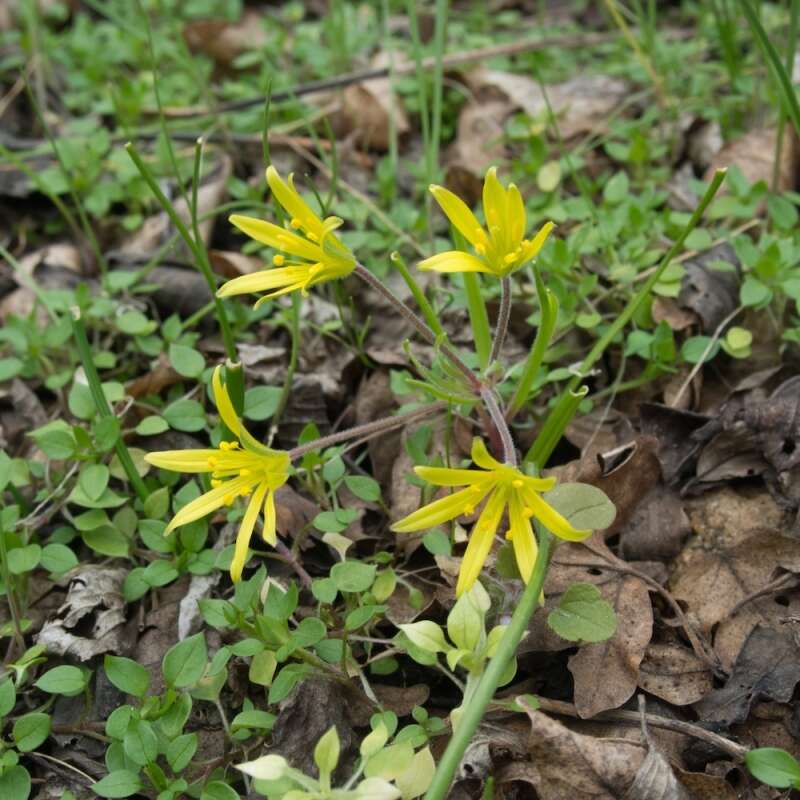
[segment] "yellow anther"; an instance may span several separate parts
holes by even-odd
[[[250,493],[251,489],[247,487],[243,487],[239,492],[239,496],[243,497],[247,497]]]
[[[524,517],[526,518],[530,518],[534,516],[534,510],[529,507],[524,507],[522,512]]]
[[[320,241],[319,240],[318,236],[314,233],[310,231],[306,233],[307,238],[313,242],[317,243]]]
[[[251,474],[251,470],[250,470],[246,468],[242,468],[239,472],[239,475],[243,477],[249,476]]]
[[[220,479],[212,479],[210,483],[213,488],[217,488],[223,484],[223,481]]]
[[[516,479],[512,481],[512,485],[515,489],[519,489],[523,487],[524,483],[522,479]]]
[[[473,514],[475,509],[474,505],[468,504],[464,506],[463,512],[465,515],[469,515]]]
[[[225,496],[223,501],[226,506],[230,506],[233,502],[235,498],[235,495],[231,494]]]
[[[470,487],[470,491],[476,494],[481,492],[481,487],[477,485],[472,485],[474,486]]]
[[[285,262],[285,257],[281,254],[275,254],[272,259],[273,266],[279,267],[283,266]]]
[[[509,253],[505,255],[503,260],[507,264],[511,264],[517,260],[517,252],[512,252],[514,253]]]
[[[221,441],[219,445],[219,449],[223,451],[227,451],[231,449],[230,447],[230,443],[226,441]]]
[[[479,243],[475,245],[475,249],[478,254],[481,255],[485,255],[486,253],[486,248],[484,244],[479,242]]]
[[[300,229],[302,225],[301,221],[297,218],[292,218],[290,221],[290,226],[294,229]]]

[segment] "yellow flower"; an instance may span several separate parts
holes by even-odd
[[[553,489],[556,478],[535,478],[525,475],[518,469],[499,462],[489,454],[482,440],[475,438],[472,448],[472,460],[481,469],[457,469],[421,466],[415,467],[416,474],[435,486],[463,486],[467,487],[427,505],[394,524],[392,530],[402,533],[431,528],[466,514],[472,514],[477,506],[488,496],[487,501],[472,531],[469,543],[463,558],[456,589],[457,597],[469,590],[477,579],[489,552],[504,511],[507,506],[510,526],[506,536],[512,543],[520,573],[526,584],[532,573],[538,550],[530,519],[535,518],[558,537],[573,541],[582,540],[591,534],[591,530],[577,530],[541,497],[540,493]]]
[[[251,496],[238,532],[230,573],[234,583],[240,579],[247,555],[251,535],[260,510],[264,513],[263,539],[273,546],[276,542],[276,515],[274,492],[287,481],[290,459],[287,453],[270,449],[260,443],[248,432],[236,413],[227,390],[220,378],[221,367],[217,367],[213,375],[212,384],[216,406],[224,423],[237,438],[235,442],[221,442],[218,449],[177,450],[149,453],[144,457],[147,462],[159,468],[186,473],[211,473],[212,489],[184,506],[169,523],[165,533],[203,517],[224,505],[231,505],[237,496]]]
[[[275,268],[242,276],[229,281],[218,290],[217,295],[221,297],[265,291],[269,292],[256,303],[256,307],[266,300],[300,289],[305,295],[311,286],[348,275],[356,266],[355,257],[333,232],[343,223],[339,217],[329,217],[322,221],[310,208],[295,189],[291,175],[286,183],[272,165],[266,171],[267,181],[274,196],[288,214],[290,230],[266,221],[241,215],[231,215],[230,222],[254,240],[283,252],[272,257]],[[293,259],[287,262],[284,252]]]
[[[517,270],[537,255],[554,226],[553,222],[547,222],[532,239],[525,239],[526,225],[526,213],[519,190],[512,182],[506,190],[497,179],[496,168],[492,167],[487,171],[483,188],[483,208],[488,231],[482,227],[469,207],[457,196],[442,186],[432,185],[430,190],[443,211],[453,225],[475,249],[475,255],[458,250],[443,252],[422,261],[418,266],[421,270],[433,270],[441,272],[486,272],[502,278]]]

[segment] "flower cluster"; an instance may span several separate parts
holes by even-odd
[[[471,451],[476,470],[419,466],[415,473],[434,486],[466,487],[427,505],[391,526],[399,533],[432,528],[463,515],[470,515],[485,501],[467,547],[457,585],[458,596],[472,588],[487,557],[505,511],[509,517],[508,533],[522,577],[528,582],[536,562],[537,546],[531,523],[533,517],[562,539],[579,540],[591,533],[576,529],[540,496],[554,486],[555,478],[534,478],[491,457],[482,441],[476,438]],[[211,489],[181,508],[167,527],[167,533],[232,503],[238,497],[249,497],[239,530],[230,571],[233,581],[239,581],[247,556],[250,539],[259,516],[263,512],[263,537],[269,544],[276,544],[275,491],[287,481],[291,464],[290,454],[265,447],[250,434],[236,412],[218,367],[212,375],[213,396],[221,419],[235,439],[221,442],[218,448],[155,452],[145,456],[149,464],[168,470],[210,474]],[[218,291],[219,297],[266,292],[257,303],[297,290],[306,293],[313,285],[349,275],[358,266],[355,257],[334,233],[343,223],[338,217],[319,218],[296,191],[291,174],[286,182],[271,165],[265,175],[274,197],[288,215],[287,227],[241,215],[231,216],[231,223],[255,240],[278,251],[272,259],[275,268],[241,276],[224,284]],[[502,186],[493,167],[486,175],[483,191],[484,228],[463,201],[442,186],[431,186],[431,191],[449,220],[474,249],[474,254],[456,250],[444,252],[420,262],[419,269],[446,272],[483,272],[504,278],[537,256],[554,225],[547,222],[532,239],[525,238],[527,223],[523,201],[516,185]]]

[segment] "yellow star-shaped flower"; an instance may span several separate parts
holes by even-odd
[[[477,579],[489,553],[504,511],[508,508],[509,528],[506,537],[511,540],[520,575],[527,584],[532,573],[538,549],[531,523],[533,517],[556,536],[571,541],[579,541],[591,535],[592,530],[577,530],[539,495],[556,485],[556,478],[534,478],[526,475],[516,468],[500,462],[491,456],[482,440],[475,438],[470,456],[479,469],[459,469],[421,466],[415,467],[416,474],[435,486],[464,486],[467,487],[431,503],[392,525],[392,531],[403,533],[432,528],[463,515],[472,514],[480,503],[489,497],[473,529],[463,558],[456,589],[457,597],[469,590]]]
[[[432,270],[442,272],[485,272],[502,278],[517,270],[537,255],[555,225],[548,221],[532,239],[526,239],[526,211],[519,191],[513,183],[505,189],[496,176],[496,168],[492,167],[487,171],[483,188],[483,208],[488,230],[481,226],[472,211],[459,197],[442,186],[432,185],[430,191],[452,224],[474,248],[475,255],[457,250],[443,252],[422,261],[417,266],[422,270]]]
[[[185,473],[211,473],[212,489],[184,506],[172,519],[164,533],[168,534],[176,528],[194,521],[225,505],[231,505],[237,496],[250,497],[238,532],[230,573],[234,582],[240,580],[247,555],[251,535],[260,511],[264,512],[263,539],[273,546],[276,542],[276,514],[274,492],[288,480],[290,459],[287,453],[265,447],[249,433],[235,411],[228,392],[221,379],[221,368],[217,367],[213,374],[212,385],[216,406],[224,423],[237,438],[235,442],[221,442],[219,448],[162,451],[147,454],[144,459],[155,467]]]
[[[333,232],[343,224],[339,217],[329,217],[323,220],[313,212],[294,187],[292,175],[286,183],[272,165],[266,171],[267,181],[274,196],[287,213],[291,230],[263,220],[241,215],[233,215],[229,218],[232,224],[256,241],[283,252],[273,256],[274,269],[260,271],[230,280],[218,290],[217,295],[221,297],[265,291],[269,292],[256,302],[256,307],[266,300],[297,290],[307,293],[309,288],[319,283],[343,277],[352,272],[356,265],[355,257]],[[295,260],[286,262],[286,253]]]

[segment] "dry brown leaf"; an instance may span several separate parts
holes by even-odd
[[[83,565],[72,575],[66,599],[62,607],[58,609],[58,618],[46,621],[36,639],[37,643],[44,645],[48,651],[61,655],[69,655],[85,662],[100,654],[125,652],[125,602],[122,596],[122,585],[128,570],[89,565]]]
[[[716,154],[706,173],[707,180],[717,169],[737,166],[749,182],[765,181],[771,187],[774,169],[777,135],[775,129],[759,129],[748,132],[740,138],[729,143]],[[798,159],[797,139],[791,127],[787,125],[782,145],[778,186],[778,191],[788,191],[794,188]],[[726,191],[724,183],[720,195]]]
[[[663,644],[651,643],[647,648],[644,658],[640,666],[638,684],[645,691],[678,706],[688,705],[701,699],[713,689],[713,675],[707,664],[703,661],[691,650],[678,644]]]
[[[364,424],[379,419],[389,417],[397,405],[391,386],[389,370],[377,370],[361,382],[355,397],[355,415],[357,424]],[[397,430],[371,439],[368,444],[372,477],[385,486],[391,478],[393,466],[400,452],[401,446],[400,441],[401,431]]]
[[[190,21],[184,26],[183,37],[192,52],[205,54],[222,67],[230,67],[238,56],[256,50],[260,50],[267,44],[267,35],[261,23],[262,15],[254,10],[245,10],[241,20],[234,23],[227,20],[211,19],[203,19]]]
[[[344,90],[342,98],[342,121],[344,129],[339,131],[340,135],[346,136],[351,135],[364,147],[384,152],[388,150],[390,146],[392,123],[398,136],[402,137],[411,129],[400,98],[392,89],[390,78],[384,78],[349,86]],[[379,68],[387,65],[388,59],[386,54],[381,53],[373,60],[372,67]]]
[[[750,600],[737,609],[742,600],[762,590],[772,581],[778,568],[795,573],[800,572],[800,541],[783,536],[773,530],[755,529],[734,544],[693,541],[676,561],[675,570],[670,580],[670,589],[675,599],[686,605],[688,617],[702,634],[709,635],[716,626],[713,646],[724,669],[731,669],[746,639],[757,625],[781,626],[781,620],[788,615],[800,613],[800,598],[769,594]]]
[[[665,757],[654,747],[650,744],[648,752],[637,773],[634,781],[624,796],[624,800],[694,800],[686,789],[678,780],[675,773]]]
[[[466,78],[468,85],[481,99],[499,98],[535,118],[542,118],[548,114],[548,100],[556,119],[560,136],[565,140],[590,131],[603,131],[609,118],[614,110],[629,94],[628,84],[621,79],[605,75],[581,75],[565,82],[545,87],[547,93],[546,97],[538,82],[527,76],[483,68],[469,72]]]
[[[680,552],[683,540],[691,533],[691,527],[680,497],[676,491],[659,484],[648,492],[634,510],[628,521],[620,531],[620,552],[626,560],[655,560],[668,561]]]
[[[263,259],[236,251],[225,251],[210,249],[208,253],[211,264],[216,273],[227,279],[231,279],[262,270],[266,267]]]
[[[618,623],[614,636],[602,642],[583,645],[576,655],[570,657],[568,667],[574,678],[574,702],[580,717],[589,718],[602,711],[620,707],[633,695],[638,684],[640,664],[652,634],[653,619],[652,608],[647,587],[640,579],[631,576],[619,575],[614,580],[598,586],[602,595],[614,608]]]
[[[646,749],[642,745],[619,739],[599,739],[578,734],[540,712],[528,710],[531,726],[529,746],[534,769],[529,777],[541,800],[619,800],[635,778],[636,773],[646,756]]]
[[[467,103],[462,109],[459,115],[456,139],[447,152],[445,158],[447,187],[461,197],[470,205],[474,205],[481,196],[484,176],[488,168],[504,160],[505,152],[503,123],[511,112],[513,107],[508,101],[490,101],[482,103]]]

